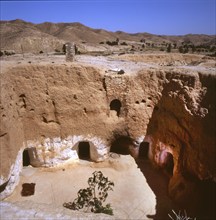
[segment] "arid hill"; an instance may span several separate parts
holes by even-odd
[[[5,21],[0,21],[1,30],[0,34],[1,40],[1,50],[15,50],[15,52],[32,52],[37,53],[41,50],[46,52],[57,50],[61,50],[63,43],[67,41],[72,41],[78,43],[92,43],[97,45],[101,42],[114,41],[118,38],[122,42],[124,41],[139,42],[142,40],[151,44],[160,44],[175,43],[180,46],[182,42],[189,42],[195,45],[215,45],[215,35],[198,35],[190,34],[182,36],[177,36],[155,35],[147,33],[137,33],[133,34],[127,33],[120,31],[114,32],[108,31],[101,29],[94,29],[77,22],[71,23],[56,23],[46,22],[39,24],[35,24],[18,19],[17,20]]]

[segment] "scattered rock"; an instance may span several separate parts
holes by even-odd
[[[118,71],[118,75],[119,73],[120,75],[125,73],[125,71],[121,69],[122,70]]]

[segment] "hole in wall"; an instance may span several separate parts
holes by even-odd
[[[173,174],[174,164],[173,155],[170,153],[166,151],[162,151],[160,155],[160,161],[162,165],[162,167],[165,171],[166,172],[170,175],[172,176]]]
[[[20,107],[23,108],[21,107],[26,108],[27,107],[25,99],[26,99],[26,98],[25,94],[22,94],[19,96],[20,100]]]
[[[110,110],[115,110],[117,113],[118,118],[120,114],[121,106],[122,106],[120,100],[116,99],[115,99],[111,101],[110,106]]]
[[[22,184],[22,188],[21,195],[24,196],[29,196],[34,195],[35,191],[35,183],[24,183]]]
[[[44,123],[48,123],[47,119],[46,119],[45,115],[42,115],[42,120]]]
[[[165,167],[166,171],[171,175],[173,175],[174,164],[173,155],[170,153],[168,153],[166,166]]]
[[[106,82],[104,77],[102,82],[103,84],[103,88],[106,92],[107,91]]]
[[[115,99],[111,101],[110,106],[110,110],[115,110],[117,112],[117,116],[119,117],[121,108],[121,104],[120,100],[116,99]]]
[[[90,160],[90,146],[89,142],[83,141],[84,142],[79,142],[78,147],[78,153],[79,159],[86,160]]]
[[[157,107],[156,105],[154,108],[155,111],[158,111],[159,109],[158,105]]]
[[[23,166],[29,166],[30,164],[30,158],[28,149],[24,149],[23,154]]]
[[[149,143],[147,142],[142,142],[139,147],[139,158],[142,159],[148,159],[149,145]]]
[[[128,137],[124,136],[120,136],[122,137],[119,137],[113,141],[111,145],[110,152],[111,152],[124,155],[129,155],[130,153],[129,148],[132,144],[132,140]]]

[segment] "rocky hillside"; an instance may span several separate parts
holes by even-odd
[[[35,24],[21,20],[17,19],[18,20],[4,21],[0,21],[1,30],[0,34],[1,40],[1,50],[14,50],[17,52],[32,52],[37,53],[42,50],[42,51],[47,52],[57,50],[61,50],[63,43],[67,41],[72,41],[78,43],[90,43],[99,44],[100,42],[113,41],[118,38],[121,42],[126,41],[139,42],[142,40],[151,44],[160,44],[175,43],[180,45],[183,42],[189,42],[195,45],[211,45],[215,44],[215,36],[203,35],[194,35],[190,34],[182,36],[175,36],[155,35],[147,33],[141,33],[131,34],[120,31],[114,32],[108,31],[101,29],[94,29],[77,22],[73,23],[56,23],[46,22],[39,24]]]

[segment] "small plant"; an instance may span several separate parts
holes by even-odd
[[[174,210],[171,211],[174,213],[175,217],[173,218],[169,213],[168,215],[170,219],[175,220],[193,220],[192,218],[188,217],[186,212],[185,210],[183,215],[181,215],[181,211],[179,211],[178,215],[177,212],[176,214]],[[194,220],[196,220],[196,218],[194,218]]]
[[[110,46],[113,46],[118,45],[118,41],[106,41],[106,44]]]
[[[123,43],[120,43],[120,45],[125,45],[125,46],[129,45],[125,42],[121,42]]]
[[[12,50],[6,50],[5,52],[4,50],[4,55],[9,56],[14,55],[16,53]]]
[[[78,196],[73,202],[65,203],[62,205],[66,208],[74,210],[84,209],[87,213],[90,209],[90,211],[96,213],[103,213],[111,215],[113,215],[113,211],[110,204],[103,205],[108,195],[108,191],[113,190],[114,183],[110,181],[109,181],[107,177],[104,177],[103,173],[100,171],[96,171],[93,173],[93,177],[88,178],[88,185],[90,186],[85,189],[80,189],[78,192]]]

